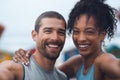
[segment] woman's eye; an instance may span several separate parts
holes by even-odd
[[[90,34],[91,35],[95,33],[95,31],[86,31],[86,34]]]
[[[77,30],[73,30],[74,35],[75,34],[78,34],[80,32]]]

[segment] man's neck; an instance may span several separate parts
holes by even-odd
[[[54,60],[50,60],[41,55],[39,54],[41,53],[36,53],[36,51],[33,55],[33,57],[38,65],[39,65],[44,69],[48,71],[52,71],[54,68],[54,67],[56,60],[52,61]]]

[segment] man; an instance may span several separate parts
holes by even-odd
[[[69,78],[74,77],[76,76],[77,80],[120,80],[120,60],[116,58],[111,54],[105,53],[102,49],[102,43],[104,40],[106,35],[110,40],[113,36],[116,28],[116,22],[114,10],[116,9],[110,7],[109,5],[105,4],[103,0],[81,0],[77,2],[77,3],[74,7],[70,13],[68,23],[68,29],[71,34],[72,32],[72,37],[75,45],[79,51],[80,53],[80,55],[74,56],[60,66],[59,69],[65,73],[66,73]],[[24,51],[23,52],[24,54]]]
[[[0,80],[67,80],[67,78],[65,74],[60,71],[56,68],[54,67],[56,60],[58,57],[64,45],[66,35],[66,23],[63,17],[63,16],[58,13],[54,11],[49,11],[40,15],[37,19],[35,24],[35,28],[36,29],[32,30],[32,38],[36,43],[36,48],[35,52],[30,59],[30,64],[29,66],[25,66],[21,64],[15,63],[12,61],[7,61],[0,64]]]

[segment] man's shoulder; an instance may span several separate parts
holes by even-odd
[[[55,77],[59,77],[60,80],[67,80],[67,75],[63,72],[58,69],[59,68],[54,68],[56,69],[55,72],[56,70],[56,74],[57,76]]]

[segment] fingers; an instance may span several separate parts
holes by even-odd
[[[29,58],[32,54],[31,50],[28,50],[26,53],[26,57]]]
[[[26,53],[28,52],[22,49],[18,49],[20,50],[15,51],[15,55],[13,57],[13,61],[22,63],[23,64],[28,65],[29,61],[27,56],[25,55],[29,55]]]

